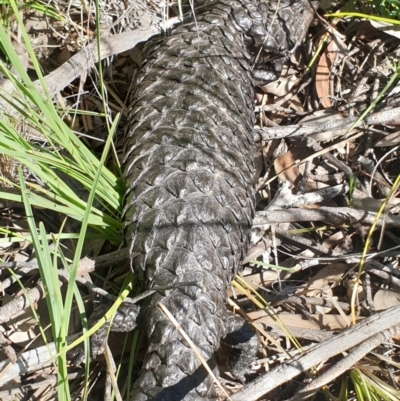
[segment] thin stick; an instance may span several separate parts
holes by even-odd
[[[374,315],[364,320],[360,323],[346,330],[322,343],[318,344],[303,354],[276,367],[266,374],[260,377],[232,396],[232,401],[255,401],[279,386],[284,384],[322,362],[326,361],[332,357],[368,341],[373,336],[379,333],[392,328],[392,333],[396,332],[398,324],[400,320],[400,306],[396,306],[385,311]]]

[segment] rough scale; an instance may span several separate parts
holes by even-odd
[[[244,380],[245,366],[251,363],[257,351],[258,340],[253,330],[227,309],[225,299],[227,286],[240,268],[241,261],[246,254],[254,211],[255,196],[253,183],[254,65],[258,52],[269,54],[271,72],[258,71],[257,76],[267,80],[279,73],[280,63],[303,37],[312,15],[307,0],[281,0],[278,8],[278,1],[223,0],[204,7],[196,19],[175,29],[170,37],[150,42],[146,48],[146,61],[138,78],[129,116],[125,147],[124,174],[126,182],[125,235],[128,244],[132,268],[144,289],[186,282],[196,282],[197,285],[177,286],[173,289],[156,293],[142,305],[143,326],[148,338],[148,347],[140,376],[135,385],[135,400],[194,400],[215,399],[214,385],[194,353],[169,320],[156,305],[160,302],[168,309],[195,344],[205,359],[215,368],[215,355],[222,341],[233,344],[236,350],[231,358],[231,370],[239,379]]]

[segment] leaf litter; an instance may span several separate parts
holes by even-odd
[[[315,127],[360,116],[399,69],[400,48],[397,34],[361,18],[328,20],[336,26],[327,33],[319,20],[315,19],[299,58],[287,66],[279,82],[256,89],[257,131],[263,133],[263,140],[258,139],[256,145],[256,184],[258,188],[256,222],[240,283],[229,291],[229,296],[259,331],[263,344],[258,365],[254,366],[255,376],[262,377],[285,361],[331,339],[351,326],[351,301],[355,292],[356,324],[398,305],[400,299],[398,189],[388,201],[385,210],[378,212],[400,172],[398,119],[400,102],[398,79],[371,113],[378,118],[371,125],[362,121],[350,131],[351,123],[336,129],[311,132],[308,136],[292,137],[283,131],[281,137],[268,139],[269,127],[288,126]],[[40,311],[41,320],[46,321],[43,295],[38,286],[37,267],[25,224],[20,221],[23,211],[20,204],[3,202],[2,207],[3,240],[1,244],[3,267],[12,266],[13,274],[3,271],[1,286],[5,292],[0,309],[1,331],[0,344],[5,354],[0,371],[0,380],[7,375],[7,361],[46,345],[40,337],[29,309],[29,301],[24,305],[14,302],[28,296],[18,285],[19,279],[32,297],[33,308]],[[75,4],[68,10],[60,3],[60,15],[68,15],[68,25],[56,18],[48,19],[37,11],[25,11],[24,20],[29,34],[37,47],[36,54],[46,74],[65,63],[95,36],[94,11]],[[88,71],[79,79],[66,85],[56,98],[63,110],[82,110],[86,113],[64,113],[67,122],[95,152],[102,149],[105,116],[92,114],[102,111],[94,71]],[[141,59],[141,46],[108,60],[103,76],[107,83],[109,113],[113,115],[122,110],[119,134],[123,132],[125,117],[123,106],[129,94],[126,82],[130,82]],[[161,14],[152,2],[142,2],[128,11],[104,3],[101,32],[114,34],[161,20]],[[19,397],[25,392],[35,399],[53,398],[43,391],[47,379],[56,384],[54,370],[42,367],[40,372],[34,366],[31,371],[14,371],[0,392],[0,399]],[[116,295],[127,273],[124,263],[110,269],[108,264],[94,276],[92,269],[81,271],[82,292],[87,300],[89,289]],[[398,389],[398,348],[395,334],[392,341],[376,346],[373,353],[386,356],[386,363],[396,366],[391,370],[380,370],[380,378]],[[89,256],[95,259],[116,250],[115,243],[87,240]],[[298,381],[272,389],[268,397],[278,400],[296,396]],[[230,394],[246,391],[222,369],[221,382]],[[63,217],[38,213],[50,231],[58,232]],[[338,376],[332,373],[328,394],[337,397],[340,389]],[[12,180],[15,174],[8,160],[2,159],[2,174]],[[71,380],[75,380],[74,394],[80,393],[78,368],[71,366]],[[371,239],[362,273],[357,274],[368,235]],[[394,109],[392,122],[379,121],[379,112]],[[321,361],[320,374],[336,365],[333,359]],[[81,331],[80,319],[74,317],[70,332],[75,335]],[[359,358],[354,364],[371,366],[370,355]],[[307,68],[307,64],[320,45],[322,50],[313,65]],[[22,46],[19,54],[27,67],[31,66]],[[321,9],[331,12],[336,5],[325,1]],[[11,306],[13,321],[6,318],[5,305]],[[370,234],[371,221],[379,220],[379,228]],[[34,141],[46,147],[42,137],[35,136]],[[307,373],[297,378],[303,383],[307,383]],[[73,249],[73,240],[68,240],[64,245]],[[26,179],[37,182],[28,170]],[[370,340],[360,332],[360,342]],[[60,285],[65,285],[65,278],[60,274]],[[263,300],[260,304],[253,302],[258,296]],[[75,232],[77,226],[73,224],[68,231]],[[87,301],[88,313],[93,306]],[[119,347],[114,356],[124,351]],[[22,388],[32,381],[37,384]],[[92,371],[100,374],[101,368]]]

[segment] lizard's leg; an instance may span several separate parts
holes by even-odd
[[[105,342],[108,331],[119,332],[128,332],[133,330],[137,327],[141,310],[141,306],[136,303],[158,291],[162,292],[168,290],[189,285],[193,285],[197,286],[200,284],[196,281],[190,281],[164,286],[154,286],[152,289],[145,292],[127,302],[127,300],[120,305],[112,320],[108,321],[97,330],[91,337],[91,357],[94,359],[104,353]],[[99,320],[103,318],[110,308],[112,304],[111,302],[105,302],[97,305],[94,310],[89,319],[89,327],[93,327]],[[69,352],[69,357],[78,365],[82,363],[84,358],[83,348],[78,347]]]
[[[229,370],[234,377],[243,383],[246,382],[245,375],[254,373],[250,367],[255,360],[260,345],[259,336],[252,326],[241,317],[230,313],[227,323],[227,329],[228,333],[223,340],[224,343],[233,349],[228,360],[228,366]]]
[[[108,331],[123,332],[129,332],[136,328],[139,314],[141,309],[139,305],[126,302],[127,303],[122,303],[112,321],[108,321],[99,328],[91,337],[91,358],[95,359],[100,355],[104,353],[105,343]],[[88,321],[89,327],[93,327],[99,320],[103,318],[113,303],[105,303],[97,306],[94,310]],[[77,346],[68,352],[68,358],[73,361],[74,364],[78,366],[84,361],[85,357],[84,349],[82,345]]]
[[[140,312],[140,305],[129,303],[122,303],[115,315],[112,321],[108,321],[98,330],[91,336],[91,355],[93,359],[100,355],[104,353],[105,340],[108,331],[119,332],[128,332],[134,330],[137,326],[138,316]],[[101,304],[93,312],[89,319],[89,326],[92,327],[106,314],[110,307],[110,304]]]

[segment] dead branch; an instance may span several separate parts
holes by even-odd
[[[230,398],[234,401],[255,401],[279,386],[284,384],[298,376],[298,375],[323,362],[366,341],[377,334],[389,329],[393,328],[389,335],[392,335],[398,331],[398,324],[400,317],[400,306],[397,306],[367,318],[358,324],[342,332],[336,336],[315,346],[305,353],[293,359],[276,367],[266,374],[258,378],[249,384]],[[386,341],[388,337],[380,337],[382,341]]]
[[[106,267],[113,265],[119,265],[127,261],[127,251],[124,249],[105,255],[100,256],[92,260],[86,257],[81,260],[79,266],[76,281],[87,287],[93,292],[101,295],[113,302],[118,298],[114,296],[103,289],[96,286],[84,278],[88,273],[93,271],[97,268]],[[32,288],[27,290],[21,295],[14,298],[6,304],[0,307],[0,324],[9,321],[22,311],[45,297],[45,291],[41,282],[39,282]],[[10,262],[0,264],[0,269],[10,268],[19,269],[17,268],[32,270],[38,269],[38,265],[36,261],[30,262]],[[60,269],[58,272],[59,277],[64,279],[64,282],[69,280],[69,274]],[[60,286],[63,286],[63,280],[59,280]],[[131,301],[128,297],[127,302]]]
[[[45,291],[41,282],[36,284],[36,286],[27,290],[21,295],[14,298],[6,304],[0,307],[0,324],[7,322],[14,318],[22,311],[33,305],[37,302],[44,297]]]
[[[394,337],[398,336],[400,332],[400,325],[396,325],[371,337],[366,341],[356,347],[345,357],[304,387],[293,397],[288,401],[302,401],[314,395],[320,388],[329,383],[332,382],[341,375],[352,367],[366,355],[381,344],[389,341]]]
[[[115,35],[112,35],[102,38],[100,44],[99,50],[96,42],[90,44],[81,50],[58,68],[46,76],[44,80],[49,94],[52,98],[58,92],[65,88],[67,85],[80,76],[89,69],[97,62],[111,56],[130,50],[140,43],[145,42],[155,35],[159,35],[162,31],[161,28],[153,25],[149,25],[142,29],[136,30]],[[167,21],[165,29],[169,29],[179,22],[180,18],[176,17]],[[35,83],[37,86],[41,84],[37,81]]]
[[[44,77],[45,89],[50,96],[53,97],[73,81],[94,66],[95,63],[106,58],[129,50],[141,43],[162,32],[161,28],[153,25],[149,25],[141,29],[108,36],[101,38],[100,43],[100,49],[98,49],[96,42],[91,43],[82,49],[61,66]],[[165,29],[169,29],[179,22],[181,18],[175,17],[167,21],[165,25]],[[8,80],[2,85],[5,92],[12,96],[13,88],[12,84]],[[45,92],[39,79],[33,82],[40,92]],[[6,109],[6,98],[0,99],[0,109]],[[10,113],[17,112],[12,109]]]
[[[263,226],[269,224],[306,221],[311,222],[319,221],[338,226],[345,224],[352,224],[356,222],[363,225],[372,225],[376,218],[377,214],[366,210],[357,209],[346,207],[321,207],[317,209],[281,209],[270,211],[260,211],[256,213],[253,226]],[[386,228],[400,227],[400,217],[388,213],[379,217],[377,225],[380,228],[384,222]]]
[[[154,26],[150,26],[145,29],[126,32],[116,35],[112,35],[101,39],[101,46],[98,50],[96,42],[90,44],[81,50],[58,68],[46,76],[44,80],[46,85],[47,90],[51,97],[66,87],[67,85],[80,76],[97,62],[111,56],[131,49],[141,42],[145,42],[151,37],[160,33],[160,29]],[[35,85],[40,88],[40,82],[36,80]]]
[[[53,364],[52,359],[57,352],[54,342],[25,352],[18,356],[16,363],[11,363],[11,361],[7,360],[0,362],[0,388],[1,388],[11,381],[16,380],[25,375],[38,369],[38,367],[50,366]],[[68,337],[68,342],[69,344],[79,337],[79,335],[73,335]]]
[[[254,131],[254,138],[255,142],[264,141],[269,141],[275,139],[279,139],[293,137],[306,136],[323,132],[337,130],[345,130],[350,128],[352,124],[356,121],[358,117],[349,117],[338,120],[333,119],[321,124],[321,122],[292,125],[289,126],[261,128]],[[358,125],[361,127],[365,127],[369,125],[399,125],[400,121],[400,107],[396,107],[371,114],[365,120]]]

